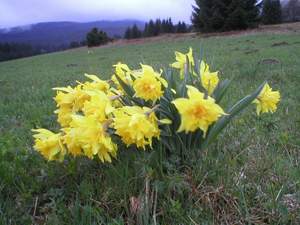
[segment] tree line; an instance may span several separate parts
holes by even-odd
[[[87,33],[85,40],[81,41],[73,41],[69,44],[65,44],[54,46],[34,46],[28,43],[0,43],[0,61],[5,61],[19,58],[28,57],[41,54],[47,53],[64,50],[74,48],[76,48],[88,45],[88,47],[103,45],[112,40],[105,32],[97,28],[93,28],[90,32]]]
[[[30,44],[20,43],[0,43],[0,61],[4,61],[12,59],[20,58],[34,55],[39,54],[39,50],[35,48],[33,48]]]
[[[192,21],[194,30],[204,32],[213,32],[217,31],[220,32],[234,30],[238,30],[257,27],[259,23],[268,24],[274,24],[284,22],[300,21],[300,0],[289,0],[288,3],[282,6],[280,0],[265,0],[261,1],[255,0],[195,0],[195,5],[194,5],[191,19]]]
[[[176,25],[174,25],[171,18],[167,18],[169,19],[156,19],[155,21],[151,19],[149,22],[145,23],[144,28],[141,30],[135,23],[132,27],[128,27],[125,32],[124,37],[126,39],[132,39],[146,37],[150,37],[157,36],[161,34],[170,33],[185,33],[190,31],[190,27],[184,22],[183,21],[179,21]]]
[[[63,44],[54,46],[50,45],[34,45],[27,43],[5,42],[0,42],[0,62],[15,59],[27,57],[54,52],[80,47],[86,45],[86,41],[74,41],[69,44]]]

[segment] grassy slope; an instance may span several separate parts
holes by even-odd
[[[139,45],[130,45],[94,49],[92,54],[88,54],[86,48],[0,63],[0,224],[30,224],[33,220],[37,223],[46,221],[50,224],[82,224],[103,223],[122,224],[123,218],[135,220],[129,209],[129,198],[143,193],[145,173],[141,173],[140,169],[150,170],[143,166],[143,156],[129,152],[125,157],[123,153],[113,165],[102,165],[84,160],[71,160],[63,164],[46,162],[32,150],[31,128],[44,127],[55,130],[57,127],[53,113],[55,106],[52,100],[54,93],[52,87],[74,84],[74,80],[83,80],[84,72],[100,74],[107,79],[112,73],[111,65],[119,61],[125,62],[132,67],[136,67],[140,61],[154,65],[158,68],[169,64],[174,58],[174,50],[186,51],[190,45],[196,51],[202,49],[203,54],[212,67],[221,71],[221,77],[233,78],[234,81],[229,94],[222,104],[231,104],[251,91],[264,80],[268,80],[274,89],[281,89],[282,101],[276,114],[256,117],[254,107],[237,119],[223,134],[218,141],[205,156],[198,168],[179,173],[170,168],[163,178],[151,177],[151,184],[158,183],[162,190],[159,194],[158,207],[160,214],[157,218],[160,224],[192,224],[192,219],[201,224],[207,221],[224,221],[227,215],[229,220],[285,224],[292,221],[296,224],[296,212],[287,208],[285,202],[299,200],[300,177],[299,104],[300,66],[299,59],[300,51],[299,34],[259,34],[246,36],[177,39]],[[287,42],[281,46],[272,47],[273,43]],[[274,59],[272,63],[261,60]],[[224,198],[229,203],[223,204]],[[132,163],[131,158],[137,159]]]

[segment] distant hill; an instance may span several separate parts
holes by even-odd
[[[8,42],[23,43],[31,44],[33,46],[59,46],[68,45],[74,41],[80,41],[85,40],[86,33],[94,27],[99,28],[107,32],[110,37],[122,37],[127,27],[136,24],[141,28],[144,26],[144,22],[136,20],[122,20],[118,21],[98,21],[82,23],[76,22],[53,22],[39,23],[26,26],[10,28],[8,29],[0,29],[0,43]]]

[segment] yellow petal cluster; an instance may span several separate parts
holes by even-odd
[[[97,155],[102,162],[106,161],[111,163],[111,157],[115,157],[117,152],[117,146],[113,142],[111,138],[106,131],[107,127],[106,125],[100,122],[93,116],[84,116],[74,115],[70,124],[70,128],[65,129],[66,136],[65,134],[64,142],[68,148],[69,152],[74,155],[78,155],[83,154],[90,158],[95,158],[93,157]]]
[[[86,116],[94,116],[99,122],[103,122],[107,119],[109,114],[113,112],[114,108],[112,105],[111,101],[107,95],[104,92],[96,90],[97,91],[91,91],[87,92],[90,96],[90,100],[85,102],[82,111]]]
[[[140,148],[144,148],[148,145],[152,146],[152,139],[156,137],[157,139],[161,133],[158,127],[158,120],[153,111],[152,113],[150,108],[144,107],[143,108],[136,106],[125,106],[118,109],[113,112],[114,116],[113,121],[113,126],[116,131],[115,133],[120,136],[123,142],[128,146],[132,144],[136,144],[136,146]]]
[[[34,129],[32,130],[35,134],[32,136],[36,139],[35,140],[34,148],[43,155],[46,159],[50,161],[53,160],[59,160],[61,161],[63,159],[66,152],[62,142],[63,138],[61,133],[56,134],[48,130],[44,129]]]
[[[208,96],[206,100],[204,94],[199,91],[199,90],[192,86],[187,86],[188,90],[188,98],[180,98],[176,99],[172,102],[175,106],[181,116],[181,124],[177,132],[185,131],[186,133],[193,132],[199,128],[203,131],[205,136],[209,126],[213,123],[218,120],[219,117],[225,114],[222,108],[217,104],[216,104],[214,99]]]
[[[57,90],[57,94],[55,98],[54,99],[56,102],[58,109],[54,112],[59,115],[58,116],[58,120],[59,124],[63,127],[67,127],[71,121],[71,115],[81,110],[85,102],[86,101],[90,99],[90,96],[82,89],[82,85],[79,85],[74,88],[70,87],[53,88],[55,89],[53,90]]]
[[[80,110],[83,106],[85,101],[89,99],[89,97],[86,93],[82,88],[82,85],[79,85],[74,88],[70,87],[63,87],[55,88],[53,89],[58,91],[56,96],[54,99],[56,102],[58,107],[68,107],[72,109],[72,111],[76,112]]]
[[[280,100],[280,95],[279,91],[273,91],[271,87],[266,83],[261,92],[257,98],[254,102],[257,106],[257,114],[260,115],[261,113],[265,113],[270,112],[272,113],[276,111],[277,110],[277,106]]]
[[[219,82],[218,73],[219,72],[210,72],[209,65],[207,64],[203,61],[201,61],[200,67],[200,71],[201,83],[204,88],[205,88],[209,95],[211,95],[217,86]]]
[[[148,100],[156,101],[157,100],[163,95],[163,86],[166,87],[167,85],[167,81],[160,77],[162,75],[154,71],[154,69],[150,66],[146,65],[142,65],[141,64],[142,68],[141,72],[135,74],[136,78],[133,83],[133,88],[135,92],[135,96],[143,99],[147,101]]]
[[[107,81],[102,80],[98,77],[95,75],[93,75],[85,74],[86,77],[92,80],[92,82],[85,82],[82,89],[85,90],[98,90],[103,92],[106,93],[109,91],[110,87],[110,86]]]
[[[195,65],[194,61],[193,52],[192,48],[190,48],[188,53],[184,54],[180,52],[176,51],[175,54],[176,58],[176,62],[172,63],[171,66],[172,67],[180,70],[180,78],[183,79],[184,77],[185,67],[188,66],[188,69],[190,73],[194,73],[193,68]],[[188,59],[188,63],[187,61]],[[190,65],[187,65],[188,64]]]
[[[123,89],[119,83],[116,77],[116,75],[125,83],[129,85],[132,85],[132,81],[133,83],[131,76],[132,72],[128,66],[127,65],[120,62],[113,66],[115,69],[115,73],[116,74],[112,75],[111,79],[116,86],[117,89],[123,92]]]

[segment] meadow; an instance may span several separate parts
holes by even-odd
[[[300,91],[300,32],[288,32],[275,34],[263,33],[202,38],[196,35],[178,38],[167,38],[150,42],[94,48],[89,54],[87,48],[82,48],[0,63],[0,224],[162,224],[300,224]],[[267,80],[275,90],[280,90],[282,99],[276,113],[256,116],[254,105],[244,112],[223,132],[218,141],[202,154],[196,165],[186,168],[177,168],[173,161],[158,163],[152,151],[138,152],[124,148],[112,164],[104,164],[96,160],[92,161],[85,158],[68,158],[63,162],[47,162],[33,149],[32,128],[43,127],[57,131],[58,127],[54,113],[55,108],[53,88],[75,84],[75,80],[84,81],[84,73],[96,74],[105,79],[113,74],[112,66],[120,61],[126,63],[132,68],[137,67],[139,62],[147,63],[157,68],[163,68],[175,61],[174,50],[186,52],[192,46],[195,52],[202,55],[214,70],[220,70],[220,78],[229,78],[233,80],[228,95],[222,100],[221,105],[231,105],[242,96],[252,92],[262,81]],[[135,209],[134,204],[143,200],[146,206],[141,210]]]

